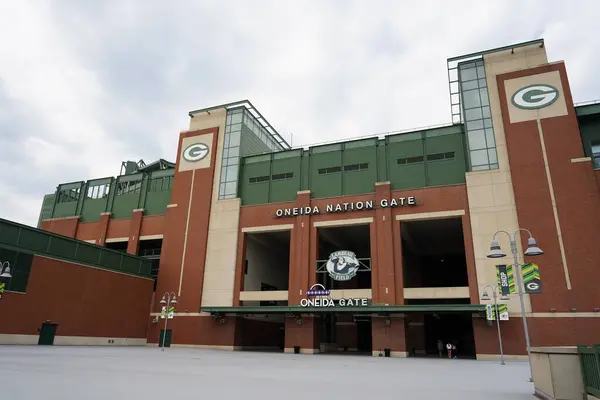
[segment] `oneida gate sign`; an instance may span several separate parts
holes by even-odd
[[[375,209],[374,201],[370,200],[368,201],[362,201],[338,203],[332,203],[327,205],[323,211],[326,213],[333,213],[355,211],[370,210]],[[305,207],[281,208],[276,210],[275,217],[286,217],[306,215],[322,214],[321,209],[317,206],[309,206]],[[407,206],[413,206],[417,205],[416,199],[413,195],[406,197],[402,197],[392,198],[391,200],[383,199],[378,203],[378,208],[391,208]]]

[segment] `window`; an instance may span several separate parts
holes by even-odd
[[[600,141],[598,142],[593,142],[591,143],[591,147],[592,159],[594,168],[600,168]]]
[[[118,182],[117,185],[117,195],[133,194],[137,194],[140,193],[142,181],[140,180],[133,180],[135,181],[122,182]]]
[[[99,185],[89,186],[87,196],[88,198],[97,199],[103,198],[108,196],[109,192],[110,185],[108,184],[101,184],[103,185]]]
[[[357,164],[345,165],[343,168],[344,171],[353,171],[364,170],[368,169],[368,163],[360,163],[362,164]]]
[[[293,173],[289,172],[290,173],[284,173],[276,174],[272,175],[272,180],[278,180],[289,179],[293,178]]]
[[[75,189],[63,189],[59,191],[58,196],[57,202],[62,203],[77,202],[79,198],[79,194],[80,190],[79,188]]]
[[[148,191],[153,192],[163,191],[167,191],[171,189],[173,181],[173,176],[168,176],[164,177],[152,178],[149,183],[149,187]]]
[[[257,183],[262,182],[269,181],[269,176],[261,176],[257,177],[253,177],[249,178],[249,183]]]
[[[335,167],[331,167],[318,169],[318,174],[321,175],[335,173],[343,171],[341,166],[337,166]]]
[[[427,154],[427,160],[430,161],[438,160],[453,159],[455,156],[455,152],[447,152],[443,153]]]
[[[423,156],[411,156],[413,157],[409,157],[401,158],[397,159],[397,163],[398,165],[402,165],[418,163],[423,162],[424,158]]]

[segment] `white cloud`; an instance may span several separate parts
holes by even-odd
[[[448,57],[544,36],[551,60],[566,60],[575,101],[600,98],[600,80],[594,68],[598,65],[600,41],[594,19],[600,7],[595,0],[568,3],[555,1],[440,1],[401,2],[392,0],[354,1],[233,1],[226,2],[198,1],[162,3],[121,0],[83,3],[48,1],[3,0],[0,4],[0,117],[0,186],[8,188],[0,196],[0,216],[35,225],[43,194],[54,191],[57,183],[116,175],[122,160],[143,158],[148,162],[160,157],[173,160],[179,131],[187,128],[188,110],[249,98],[286,139],[294,132],[294,144],[304,144],[442,123],[450,121],[446,68]]]

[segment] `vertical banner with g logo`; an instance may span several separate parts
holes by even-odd
[[[523,280],[525,291],[525,293],[532,294],[541,294],[542,292],[540,274],[538,265],[533,263],[527,264],[522,264],[521,269],[523,276]]]
[[[514,280],[513,270],[512,265],[496,265],[497,275],[497,280],[501,295],[508,295],[516,293],[516,288]]]

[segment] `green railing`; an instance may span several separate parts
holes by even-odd
[[[108,249],[92,244],[35,228],[0,218],[0,248],[31,254],[43,256],[108,270],[116,271],[133,275],[150,278],[152,265],[150,260],[114,250]]]
[[[584,387],[587,393],[596,397],[600,396],[600,344],[592,346],[580,345],[577,346],[580,359],[581,368]]]

